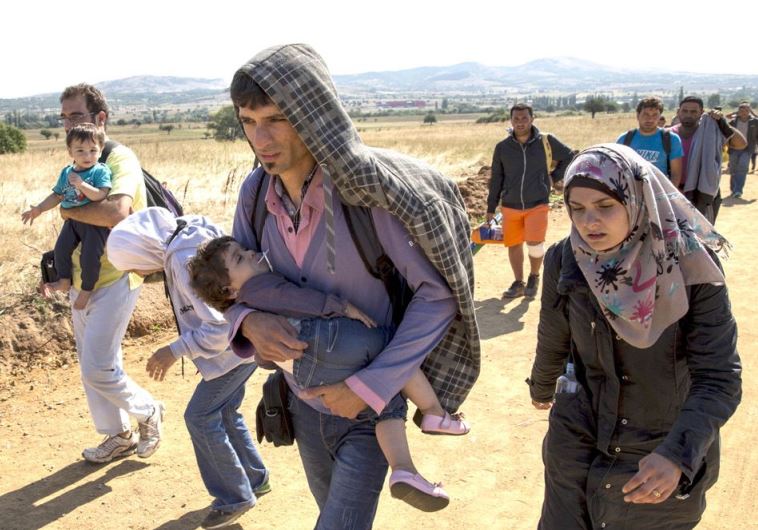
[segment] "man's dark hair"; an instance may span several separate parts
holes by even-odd
[[[107,118],[109,115],[109,108],[105,97],[101,91],[92,85],[81,83],[80,84],[67,87],[61,95],[59,100],[61,104],[65,100],[71,99],[79,96],[84,97],[88,111],[94,114],[101,112],[105,112]]]
[[[237,115],[241,107],[254,109],[260,107],[273,104],[273,100],[263,90],[249,75],[244,72],[238,71],[233,78],[230,88],[230,95]]]
[[[520,111],[527,110],[529,113],[530,117],[533,117],[533,110],[532,106],[525,103],[517,103],[511,107],[510,110],[510,115],[512,118],[514,111]]]
[[[687,96],[680,101],[679,106],[680,107],[685,103],[691,102],[696,103],[698,104],[701,110],[704,108],[704,103],[702,99],[698,97],[694,96]]]
[[[640,100],[636,108],[636,113],[639,115],[644,108],[656,109],[661,113],[665,110],[662,102],[660,98],[656,97],[650,97]]]
[[[98,145],[102,151],[105,143],[105,135],[103,131],[98,129],[94,124],[88,123],[82,123],[71,128],[66,135],[66,144],[69,149],[75,140],[82,142],[89,141]]]
[[[226,253],[231,243],[235,241],[231,236],[223,236],[214,239],[200,246],[195,256],[189,261],[188,266],[190,277],[190,284],[192,288],[202,300],[215,309],[222,312],[229,308],[234,302],[229,297],[230,278],[225,262]]]

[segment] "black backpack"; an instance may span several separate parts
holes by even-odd
[[[176,218],[184,215],[184,211],[182,206],[173,194],[164,189],[160,182],[145,169],[141,168],[145,184],[147,201],[147,207],[161,207],[171,211]],[[98,162],[105,164],[106,161],[112,150],[120,144],[115,141],[110,140],[106,142]]]
[[[667,176],[671,177],[670,159],[671,147],[671,131],[664,129],[660,130],[661,135],[663,148],[666,155],[667,167]],[[623,140],[623,145],[630,146],[633,138],[636,133],[639,129],[630,129],[626,134]]]
[[[369,207],[349,206],[340,201],[352,240],[369,274],[383,282],[392,306],[392,321],[395,326],[399,325],[405,311],[413,296],[413,292],[390,258],[386,254],[378,238]],[[263,177],[259,180],[256,195],[256,202],[252,215],[252,229],[258,246],[260,247],[261,236],[268,211],[265,204],[265,191],[268,187],[270,177],[265,171]]]

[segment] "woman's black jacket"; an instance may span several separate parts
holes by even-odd
[[[704,284],[688,286],[689,310],[680,321],[668,327],[654,345],[645,349],[635,348],[618,337],[606,319],[575,260],[568,238],[551,246],[546,255],[537,350],[529,384],[532,400],[548,403],[553,397],[554,386],[570,353],[576,366],[578,378],[589,395],[597,427],[597,449],[607,454],[647,446],[680,466],[686,479],[691,482],[704,462],[705,456],[721,427],[734,412],[741,399],[741,364],[736,348],[737,330],[731,311],[726,285]]]

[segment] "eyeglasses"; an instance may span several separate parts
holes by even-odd
[[[62,115],[57,120],[59,125],[64,125],[67,123],[72,125],[76,125],[87,122],[89,117],[94,117],[99,113],[74,113],[66,117]]]

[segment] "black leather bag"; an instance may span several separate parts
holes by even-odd
[[[293,444],[295,438],[291,415],[288,409],[288,387],[282,371],[278,370],[269,375],[263,386],[263,394],[256,411],[256,429],[257,439],[260,444],[264,438],[276,446],[285,446]]]
[[[58,280],[58,274],[55,268],[54,257],[54,250],[46,251],[42,256],[40,265],[41,271],[42,279],[44,283],[49,283],[54,282]]]

